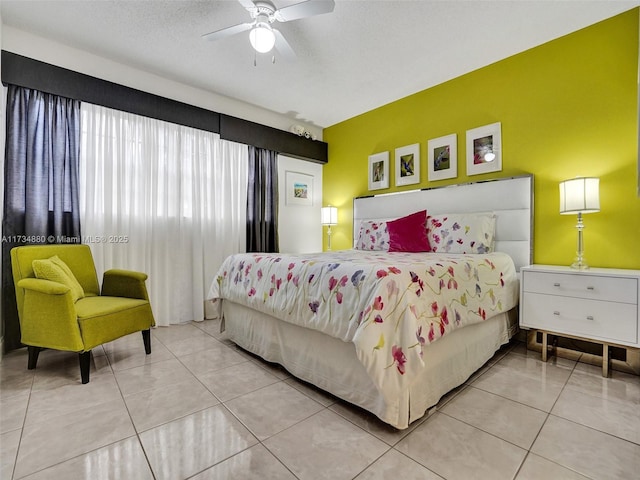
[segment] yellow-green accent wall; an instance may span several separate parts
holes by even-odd
[[[573,260],[576,248],[576,215],[559,215],[559,181],[577,176],[595,176],[600,178],[601,212],[584,215],[586,259],[591,266],[640,269],[640,199],[637,194],[638,146],[638,74],[639,8],[625,13],[340,123],[325,129],[322,136],[329,145],[329,161],[323,169],[323,202],[339,207],[339,224],[331,229],[333,250],[352,248],[352,199],[357,196],[437,186],[532,173],[534,177],[534,263],[569,265]],[[502,123],[502,172],[466,176],[466,130],[495,122]],[[454,133],[458,135],[458,178],[432,182],[427,181],[427,140]],[[394,149],[420,142],[421,183],[395,188]],[[390,189],[369,192],[367,179],[368,155],[390,151]],[[425,69],[438,67],[425,62]]]

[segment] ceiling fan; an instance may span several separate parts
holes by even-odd
[[[214,41],[250,30],[249,37],[252,46],[258,53],[266,53],[275,48],[287,60],[295,60],[295,53],[280,31],[271,25],[276,21],[281,23],[332,12],[335,6],[334,0],[309,0],[278,9],[269,0],[237,0],[251,15],[252,21],[225,28],[203,35],[202,38],[209,41]]]

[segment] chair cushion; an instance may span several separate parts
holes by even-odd
[[[78,319],[87,319],[93,317],[122,312],[149,303],[147,300],[134,299],[122,297],[99,296],[85,297],[75,305]]]
[[[149,301],[145,300],[120,297],[98,296],[81,298],[75,305],[80,329],[86,351],[94,347],[137,331],[149,329],[154,323],[153,317]]]
[[[84,290],[75,277],[67,265],[57,256],[53,256],[48,259],[43,259],[33,260],[32,265],[36,278],[48,280],[60,283],[70,288],[72,297],[74,302],[84,297]]]

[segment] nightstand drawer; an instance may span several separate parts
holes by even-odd
[[[532,328],[587,337],[591,337],[614,342],[637,343],[638,316],[638,305],[572,298],[526,292],[523,299],[523,311],[522,326]]]
[[[634,278],[609,277],[593,275],[583,275],[526,271],[523,277],[523,291],[527,292],[597,300],[638,304],[638,280]]]

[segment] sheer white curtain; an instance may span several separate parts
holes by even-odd
[[[148,274],[147,285],[157,325],[164,325],[204,319],[204,298],[218,268],[227,255],[245,251],[246,225],[246,199],[248,172],[247,146],[221,140],[216,134],[84,103],[81,111],[82,127],[80,173],[80,206],[83,241],[91,246],[100,279],[105,269],[118,268],[142,271]]]

